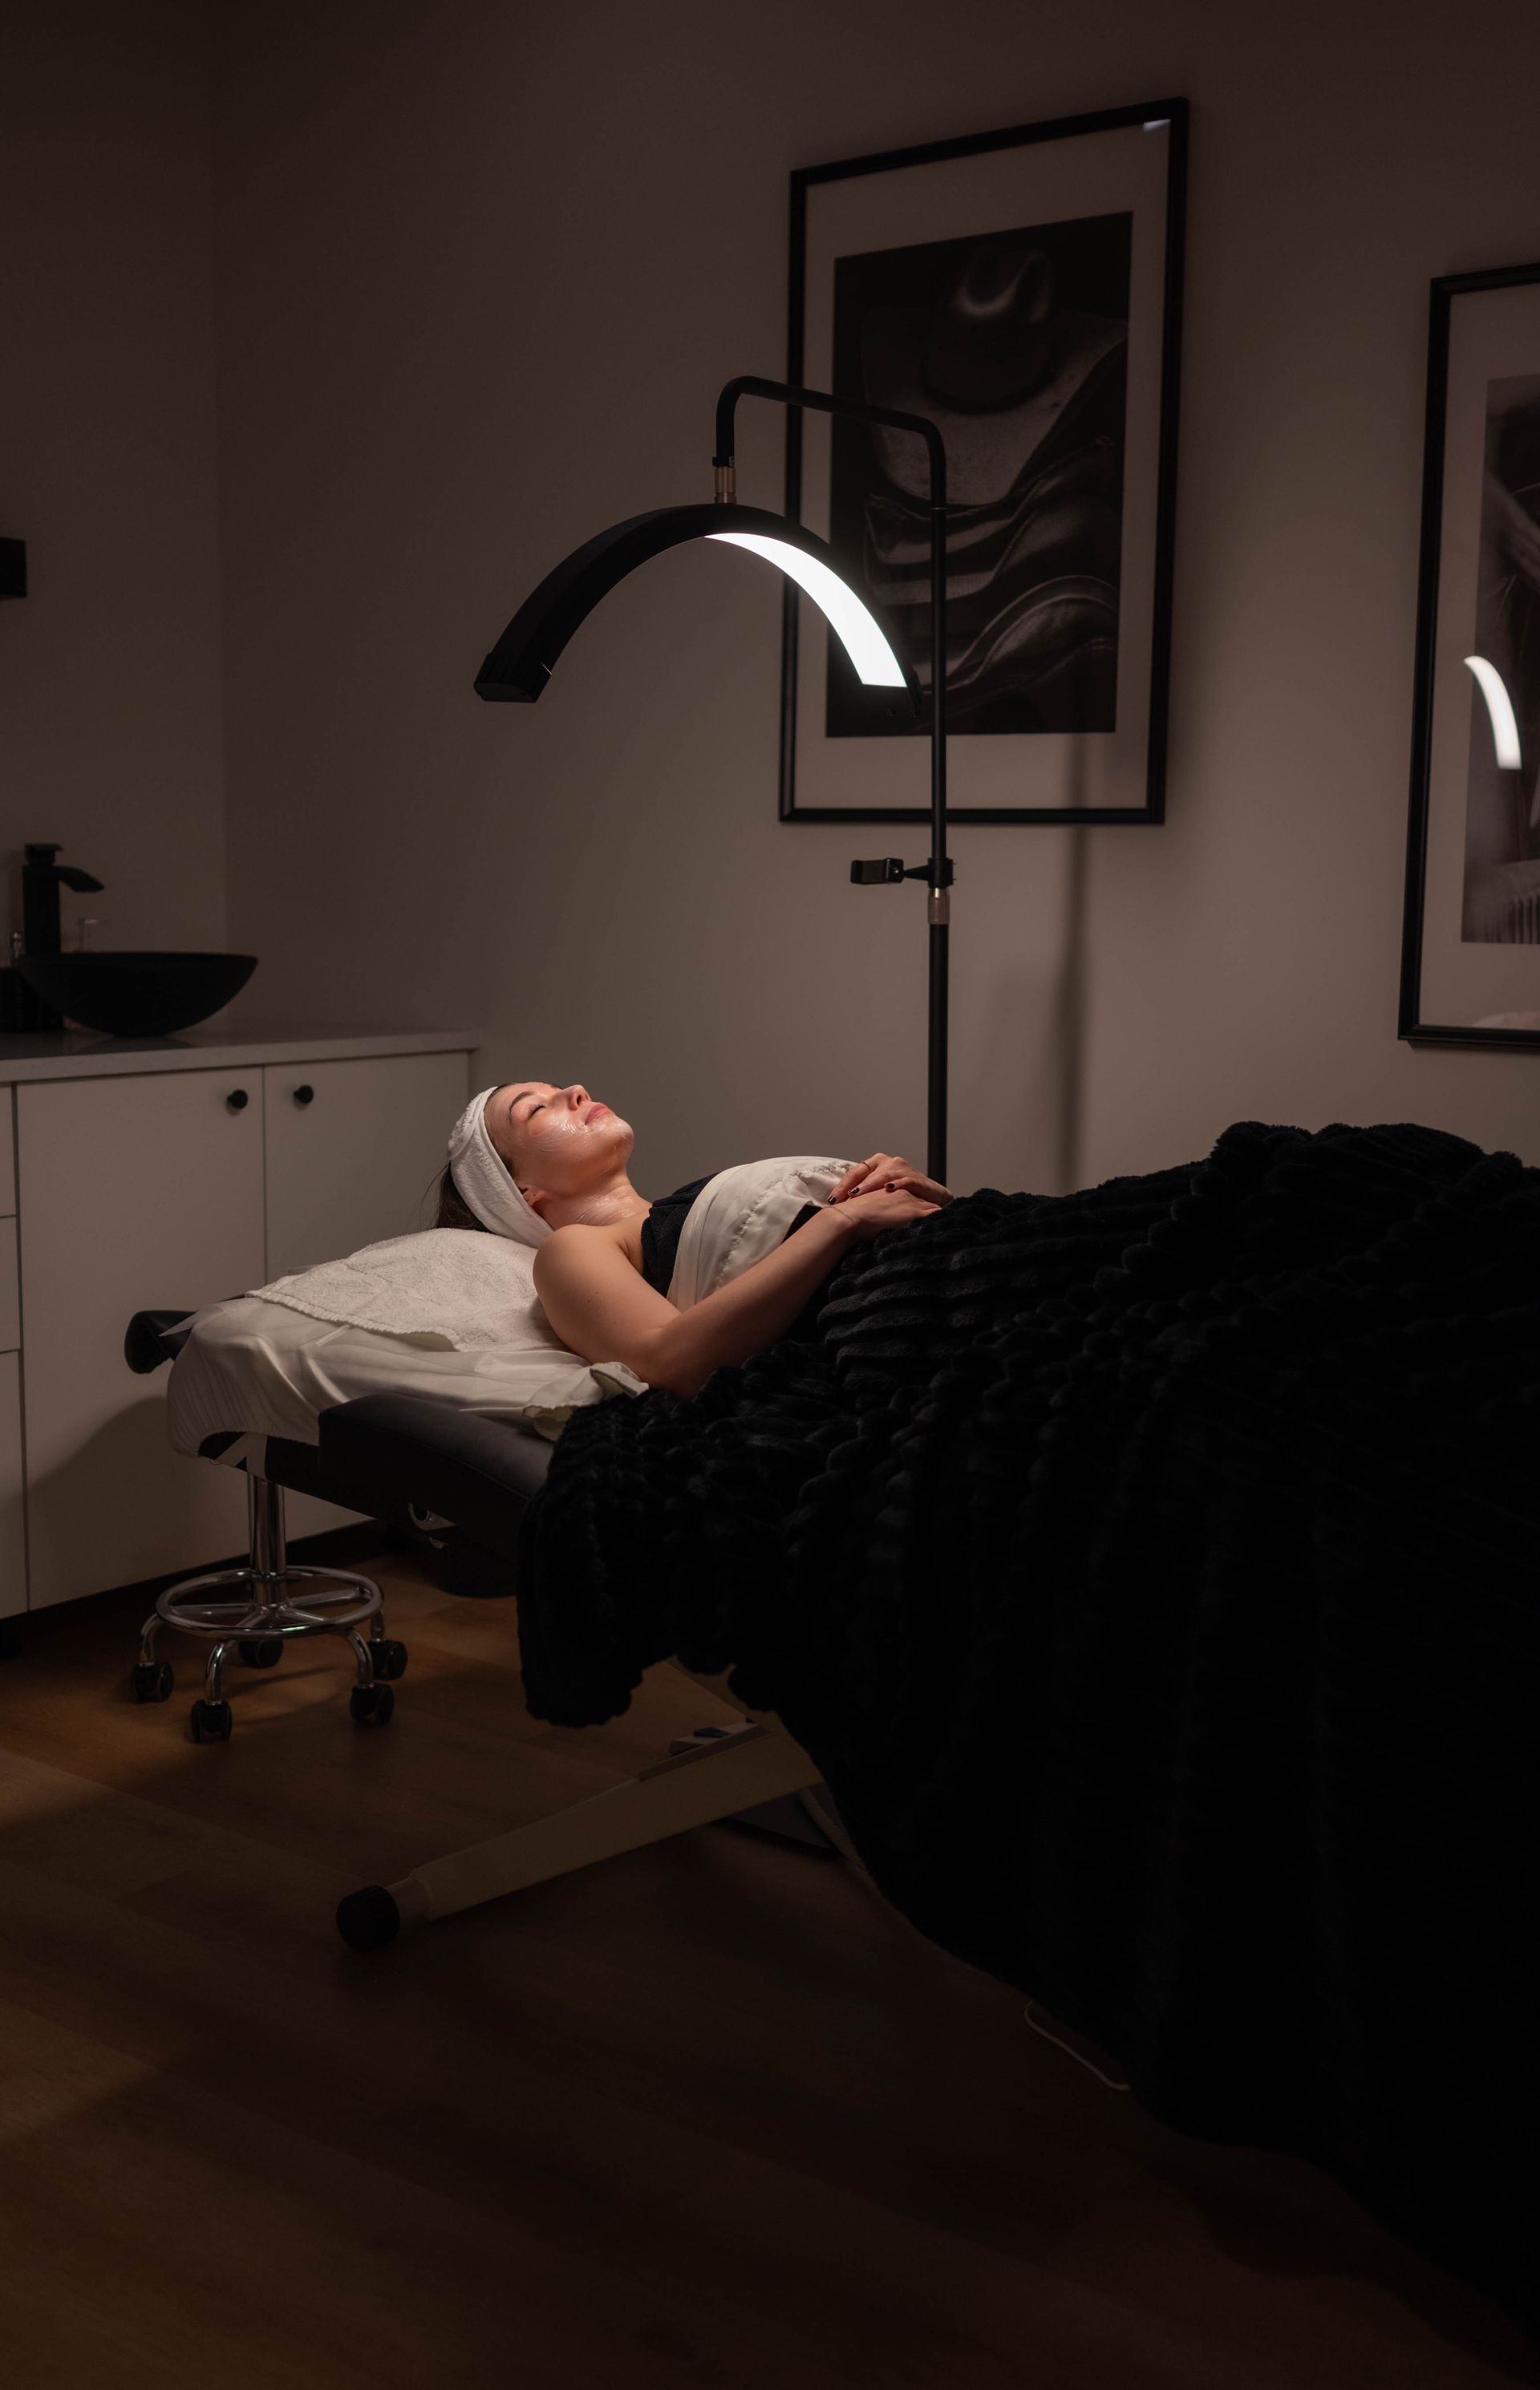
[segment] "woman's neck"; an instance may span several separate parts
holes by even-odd
[[[552,1228],[571,1225],[606,1226],[646,1214],[651,1209],[649,1201],[639,1194],[623,1174],[601,1188],[547,1197],[540,1206],[541,1215]]]

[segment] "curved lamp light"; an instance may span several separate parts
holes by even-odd
[[[928,1174],[941,1181],[945,1177],[948,945],[952,862],[946,855],[944,524],[945,466],[940,430],[926,418],[751,377],[726,383],[717,403],[716,503],[666,508],[630,518],[584,543],[557,566],[521,605],[483,662],[474,687],[483,700],[536,702],[573,633],[599,602],[631,572],[668,549],[699,538],[734,546],[777,567],[819,606],[849,657],[873,723],[913,725],[919,712],[918,683],[901,661],[896,638],[875,610],[850,585],[828,545],[789,518],[737,504],[732,427],[738,396],[751,394],[912,431],[926,443],[930,479],[931,683],[931,854],[923,865],[908,867],[892,856],[851,865],[851,880],[866,884],[923,879],[928,883],[929,976]]]
[[[817,603],[845,649],[858,679],[869,690],[889,693],[874,709],[892,719],[913,721],[918,711],[916,685],[900,662],[889,629],[842,577],[828,544],[782,516],[728,502],[661,508],[630,518],[575,549],[525,600],[481,666],[475,684],[478,695],[494,701],[536,701],[572,634],[601,599],[636,567],[672,547],[702,538],[723,542],[761,557],[780,569]]]
[[[1477,654],[1464,658],[1484,699],[1493,733],[1495,762],[1500,769],[1517,769],[1521,767],[1521,752],[1514,707],[1502,676],[1492,663]]]

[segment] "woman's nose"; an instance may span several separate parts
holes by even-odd
[[[588,1102],[587,1090],[579,1083],[572,1083],[568,1091],[570,1098],[574,1104],[583,1104]]]

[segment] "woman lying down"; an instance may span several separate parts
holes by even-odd
[[[845,1253],[897,1226],[932,1219],[950,1195],[898,1156],[876,1152],[861,1163],[805,1154],[736,1166],[649,1205],[628,1176],[633,1128],[583,1086],[517,1080],[481,1092],[452,1128],[434,1229],[397,1237],[294,1272],[199,1312],[171,1376],[167,1426],[174,1448],[195,1454],[216,1433],[238,1466],[253,1435],[315,1443],[322,1411],[364,1395],[396,1392],[446,1402],[555,1444],[578,1410],[655,1388],[692,1397],[721,1367],[764,1354],[791,1330]]]
[[[684,1308],[675,1280],[682,1235],[696,1201],[723,1179],[700,1178],[651,1203],[632,1184],[627,1169],[635,1140],[631,1124],[578,1082],[562,1086],[525,1079],[487,1089],[470,1101],[451,1136],[436,1227],[484,1230],[535,1247],[534,1285],[551,1329],[572,1352],[591,1362],[621,1360],[648,1385],[692,1396],[717,1368],[747,1361],[789,1331],[850,1246],[937,1212],[952,1195],[900,1156],[875,1152],[835,1176],[826,1201],[805,1202],[777,1245]],[[725,1175],[745,1184],[721,1189],[738,1207],[754,1192],[751,1173]]]

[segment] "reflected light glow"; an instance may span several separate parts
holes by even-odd
[[[1464,659],[1484,698],[1493,731],[1496,763],[1501,769],[1519,769],[1521,763],[1521,746],[1513,705],[1501,676],[1493,664],[1483,658],[1472,655]]]
[[[758,555],[785,572],[818,605],[842,643],[861,681],[868,687],[906,687],[905,673],[877,622],[853,590],[816,558],[786,542],[755,533],[707,533],[708,539],[737,546]]]

